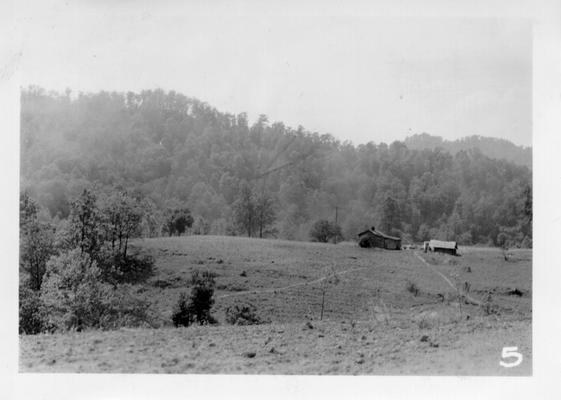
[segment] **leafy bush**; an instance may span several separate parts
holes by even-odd
[[[102,272],[87,253],[82,253],[78,248],[67,253],[51,258],[47,264],[47,270],[41,293],[41,298],[45,305],[49,323],[60,330],[73,329],[80,330],[88,328],[99,328],[103,329],[116,328],[122,326],[135,326],[149,324],[147,311],[149,306],[147,301],[133,296],[128,285],[112,286],[102,281]]]
[[[211,324],[217,321],[211,316],[210,311],[214,303],[213,295],[216,284],[215,281],[216,274],[209,271],[205,271],[201,273],[197,270],[193,270],[191,278],[191,282],[193,285],[190,296],[190,305],[193,311],[195,319],[200,325],[207,324]]]
[[[99,327],[101,315],[103,315],[103,300],[110,288],[106,285],[101,283],[101,272],[97,265],[86,253],[82,253],[80,249],[76,249],[69,252],[50,259],[48,263],[42,290],[42,297],[48,312],[50,321],[59,329],[70,329],[74,328],[80,330],[87,327]]]
[[[45,271],[47,262],[50,257],[56,253],[54,243],[55,239],[54,228],[50,225],[39,221],[38,216],[39,209],[34,201],[24,193],[20,197],[20,268],[28,274],[26,283],[30,288],[36,291],[40,289]]]
[[[185,293],[181,293],[172,313],[172,320],[175,326],[188,326],[196,321],[201,325],[208,324],[212,324],[216,323],[215,318],[209,313],[214,303],[213,295],[216,284],[215,280],[216,274],[209,271],[200,272],[199,270],[193,270],[191,277],[191,282],[192,286],[189,299]]]
[[[32,221],[22,233],[20,243],[20,264],[24,271],[28,272],[29,278],[28,283],[31,289],[36,290],[40,290],[48,259],[55,254],[54,241],[54,231],[48,224],[44,224],[37,221]]]
[[[185,232],[187,228],[191,228],[193,224],[194,220],[189,209],[185,208],[180,208],[176,209],[168,209],[166,212],[166,219],[165,230],[170,237],[175,235],[180,236]]]
[[[172,321],[175,327],[184,326],[188,326],[192,324],[194,317],[192,308],[188,299],[186,293],[181,293],[179,298],[174,308],[172,315]]]
[[[149,312],[150,303],[147,299],[138,296],[133,293],[135,287],[127,284],[117,286],[117,289],[111,290],[108,294],[108,298],[104,299],[105,311],[101,318],[100,327],[104,329],[114,329],[122,327],[146,327],[144,326],[156,327],[154,320]]]
[[[226,322],[233,325],[255,325],[265,323],[257,314],[256,308],[251,304],[241,304],[226,308]]]
[[[332,239],[336,240],[342,236],[341,226],[326,220],[317,220],[313,225],[310,231],[310,237],[315,241],[326,243]]]
[[[125,256],[121,253],[118,253],[112,256],[108,255],[105,261],[101,262],[100,266],[102,270],[103,280],[109,283],[115,284],[130,283],[132,284],[144,282],[154,275],[154,258],[149,255],[134,254]]]
[[[19,291],[19,334],[37,334],[48,330],[48,325],[45,307],[41,299],[39,292],[30,289],[24,286],[20,286]]]

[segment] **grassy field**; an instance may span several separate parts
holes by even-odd
[[[152,301],[152,312],[161,320],[161,329],[125,329],[109,332],[90,332],[20,337],[20,371],[151,372],[197,373],[412,374],[531,374],[532,250],[515,250],[506,262],[500,250],[484,248],[460,248],[461,257],[427,253],[416,250],[391,251],[359,248],[355,243],[326,244],[211,236],[186,237],[137,240],[134,245],[156,256],[157,275],[136,289]],[[175,329],[171,325],[171,311],[181,291],[189,292],[189,280],[193,269],[209,270],[217,274],[216,303],[212,310],[220,326]],[[248,327],[228,326],[225,322],[225,308],[239,303],[252,303],[268,324]],[[503,346],[518,346],[525,359],[519,367],[506,369],[498,365]],[[338,275],[339,283],[327,287],[323,320],[319,322],[321,307],[323,278],[334,272]],[[491,306],[491,315],[484,307],[459,301],[457,287],[469,287],[470,298]]]

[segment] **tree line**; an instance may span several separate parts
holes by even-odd
[[[21,114],[21,186],[40,206],[38,221],[56,226],[72,220],[72,200],[94,184],[96,194],[106,198],[117,192],[128,192],[127,202],[139,202],[132,214],[120,220],[119,204],[106,216],[120,227],[104,233],[116,251],[124,253],[127,248],[126,233],[142,236],[178,235],[183,233],[240,235],[305,240],[318,220],[327,220],[340,226],[342,238],[352,239],[363,229],[374,225],[389,234],[401,236],[406,241],[420,241],[432,238],[458,241],[463,244],[478,244],[532,246],[532,184],[530,167],[502,159],[491,158],[480,149],[463,145],[451,152],[441,148],[414,148],[413,141],[357,145],[337,140],[330,135],[310,132],[299,126],[295,129],[278,122],[270,123],[264,114],[250,125],[245,113],[235,115],[221,112],[201,101],[172,91],[150,90],[138,92],[59,93],[31,87],[22,91]]]
[[[20,197],[20,332],[29,333],[69,329],[108,328],[123,325],[141,325],[149,323],[148,302],[135,293],[134,284],[145,281],[154,273],[154,259],[149,255],[131,251],[129,240],[137,235],[143,211],[140,201],[123,192],[100,198],[92,191],[84,190],[81,195],[71,201],[69,217],[56,226],[39,218],[40,206],[24,192]]]

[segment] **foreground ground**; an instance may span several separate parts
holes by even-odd
[[[393,251],[362,249],[353,244],[321,244],[220,237],[184,237],[138,241],[135,245],[153,253],[157,261],[157,275],[137,290],[152,300],[152,311],[159,320],[160,329],[125,329],[109,332],[90,332],[29,336],[20,338],[20,371],[220,373],[354,374],[459,374],[474,375],[531,374],[531,251],[514,250],[507,261],[497,249],[464,248],[460,257],[421,253],[417,250]],[[171,310],[180,292],[189,290],[189,279],[192,269],[209,269],[218,275],[214,313],[221,325],[209,327],[172,328],[170,322]],[[227,306],[251,302],[268,324],[244,327],[226,325],[224,314]],[[525,359],[518,367],[506,368],[500,366],[502,348],[516,346]],[[323,321],[319,321],[321,306],[323,277],[337,273],[338,283],[327,286]],[[464,287],[469,286],[469,297],[482,304],[459,301],[457,287]]]
[[[366,322],[351,323],[342,321],[305,324],[277,324],[243,327],[229,326],[150,330],[142,329],[32,337],[28,336],[22,339],[21,367],[23,371],[73,372],[164,373],[212,373],[321,374],[338,374],[501,375],[527,375],[531,373],[531,328],[529,323],[521,322],[502,323],[479,321],[450,324],[428,329],[420,329],[415,326],[401,328]],[[525,359],[519,367],[507,369],[499,365],[502,346],[516,344]]]

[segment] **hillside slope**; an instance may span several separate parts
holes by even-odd
[[[137,289],[152,301],[152,310],[159,320],[162,328],[29,336],[21,336],[21,371],[236,373],[329,373],[382,374],[386,373],[427,374],[528,374],[531,370],[531,323],[532,307],[531,250],[515,250],[507,262],[496,248],[461,248],[462,257],[423,253],[418,250],[391,251],[359,248],[355,243],[326,244],[211,236],[186,237],[137,240],[135,246],[154,254],[158,274]],[[178,329],[171,328],[171,310],[181,291],[189,291],[190,273],[196,269],[207,269],[217,274],[216,303],[212,311],[221,325]],[[253,303],[261,318],[272,323],[251,327],[228,326],[225,322],[225,310],[229,305]],[[503,370],[497,367],[502,347],[514,343],[521,348],[527,361],[521,369]],[[469,281],[471,297],[490,302],[491,313],[473,304],[459,304],[456,290],[437,274],[435,270],[462,286]],[[340,282],[327,286],[323,321],[319,321],[325,277],[335,273]],[[416,256],[421,256],[430,266],[425,265]],[[410,290],[412,283],[418,290]]]

